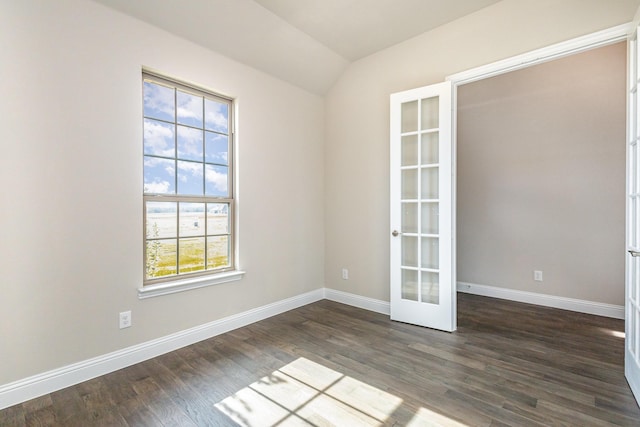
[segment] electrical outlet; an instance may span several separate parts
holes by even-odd
[[[348,280],[349,278],[349,273],[348,269],[344,268],[342,270],[342,279],[344,280]]]
[[[534,281],[537,281],[542,282],[543,280],[543,272],[538,270],[534,270]]]
[[[126,311],[124,312],[120,312],[119,315],[119,325],[120,329],[129,328],[132,324],[132,322],[131,311]]]

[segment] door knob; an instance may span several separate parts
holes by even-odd
[[[402,234],[397,231],[398,230],[393,230],[392,235],[392,236],[396,237],[400,234]]]
[[[634,257],[639,257],[640,255],[640,251],[630,250],[627,251]]]

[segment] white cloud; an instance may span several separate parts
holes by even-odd
[[[214,123],[214,129],[227,131],[227,118],[222,114],[218,112],[207,112],[206,119],[207,123]]]
[[[202,126],[202,102],[203,98],[183,93],[179,91],[178,92],[177,100],[178,102],[177,114],[179,118],[195,119],[195,121],[200,122],[200,126]]]
[[[179,157],[193,159],[202,160],[202,151],[203,147],[202,138],[202,131],[184,126],[178,126],[178,151]]]
[[[164,167],[164,169],[168,174],[173,175],[175,172],[174,164],[173,160],[162,159],[154,157],[145,156],[144,161],[144,166],[148,168],[153,168],[159,166],[159,165]]]
[[[144,95],[144,101],[145,107],[151,110],[155,110],[171,117],[174,113],[174,100],[173,89],[152,83],[148,82],[145,82]]]
[[[208,166],[206,176],[206,181],[213,184],[216,190],[223,192],[227,191],[227,173],[222,173],[213,168]]]
[[[202,163],[186,162],[178,162],[178,171],[182,173],[178,173],[178,177],[182,182],[186,182],[192,177],[198,178],[202,176]]]
[[[148,182],[144,184],[144,192],[147,193],[167,193],[170,187],[170,183],[166,181],[161,181],[159,182],[154,182],[148,183]]]
[[[226,104],[223,104],[208,100],[207,99],[205,107],[205,121],[210,129],[213,123],[213,129],[217,130],[221,130],[226,132],[228,129],[228,108]]]
[[[148,120],[144,120],[144,142],[147,149],[145,150],[147,153],[170,157],[174,156],[173,137],[173,132],[172,127]]]

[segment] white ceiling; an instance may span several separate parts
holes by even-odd
[[[352,61],[359,59],[483,8],[500,0],[312,0],[254,0],[280,17],[289,24],[309,35],[346,59]]]
[[[180,0],[94,0],[105,5],[164,29],[245,64],[256,68],[314,93],[323,94],[330,88],[349,63],[495,3],[500,0]]]

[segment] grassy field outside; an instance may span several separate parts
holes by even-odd
[[[167,214],[148,215],[147,221],[146,275],[148,279],[170,276],[176,274],[209,270],[229,266],[230,261],[229,252],[229,235],[212,235],[204,236],[204,213],[181,214],[179,228],[179,238],[176,238],[176,220],[175,215]],[[227,233],[228,228],[228,216],[224,214],[207,214],[207,234]]]

